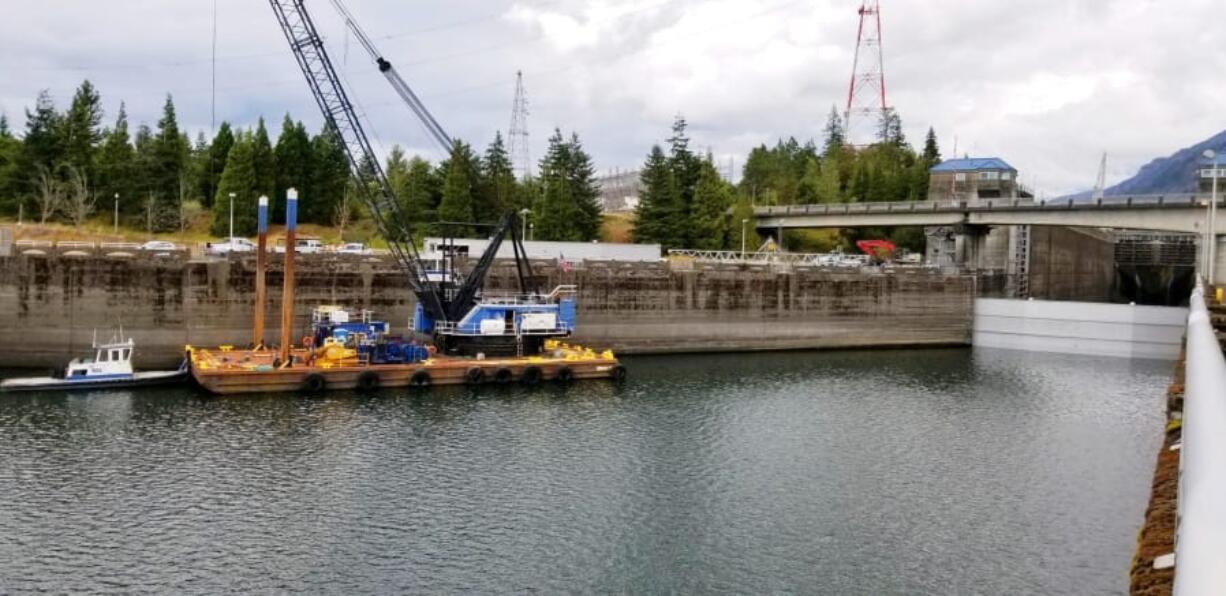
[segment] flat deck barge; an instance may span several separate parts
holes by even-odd
[[[305,348],[292,349],[291,364],[281,363],[275,350],[234,349],[227,346],[212,349],[187,347],[191,375],[200,386],[215,394],[286,392],[313,393],[336,389],[376,390],[380,388],[521,383],[531,385],[546,381],[567,382],[583,379],[623,380],[627,372],[611,351],[599,352],[571,344],[550,341],[542,355],[483,359],[435,355],[419,362],[399,364],[365,364],[358,361],[320,361],[312,358],[313,352]]]

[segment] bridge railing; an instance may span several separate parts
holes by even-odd
[[[1178,596],[1221,594],[1226,587],[1226,362],[1212,326],[1202,290],[1198,287],[1191,296],[1187,333],[1185,399],[1184,404],[1177,517],[1174,593]]]
[[[831,203],[800,205],[763,206],[753,209],[756,216],[831,215],[875,213],[948,212],[1043,209],[1128,209],[1132,208],[1199,207],[1207,206],[1210,196],[1188,193],[1157,195],[1125,195],[1104,197],[1092,200],[1056,199],[1004,198],[949,200],[932,200],[885,202]],[[1226,200],[1226,195],[1218,198],[1219,204]]]

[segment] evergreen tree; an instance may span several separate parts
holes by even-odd
[[[110,203],[118,193],[121,211],[127,215],[139,212],[142,204],[134,185],[135,174],[135,153],[130,141],[126,111],[124,106],[121,102],[114,126],[106,131],[97,157],[96,174],[98,192],[104,203]]]
[[[692,239],[691,244],[693,248],[707,250],[717,250],[726,246],[728,229],[727,212],[733,202],[733,195],[729,186],[720,176],[709,155],[701,165],[699,178],[694,193],[694,201],[690,215],[690,232]]]
[[[258,176],[255,164],[254,138],[249,133],[239,135],[228,153],[227,160],[213,202],[211,232],[214,236],[228,236],[230,228],[231,199],[233,201],[233,213],[234,235],[239,236],[251,236],[256,232],[257,220]]]
[[[634,238],[637,243],[658,243],[667,248],[677,248],[684,214],[678,205],[672,171],[669,167],[668,160],[660,145],[654,145],[640,173],[640,187],[639,200],[636,211]]]
[[[417,213],[411,213],[411,202],[407,200],[412,191],[411,187],[409,162],[406,158],[404,151],[399,145],[394,145],[387,158],[384,170],[389,185],[398,202],[400,213],[404,219],[399,223],[409,230],[413,230],[417,220]]]
[[[343,200],[350,178],[350,168],[348,159],[337,132],[330,124],[325,124],[324,129],[312,139],[311,163],[313,168],[310,182],[300,189],[299,217],[301,221],[329,225],[335,213],[336,205]]]
[[[473,188],[471,172],[472,166],[471,149],[461,141],[456,140],[454,144],[447,164],[443,187],[442,199],[438,209],[438,218],[440,222],[445,222],[463,224],[474,221]],[[465,225],[450,225],[443,231],[457,237],[466,237],[472,234],[472,228]]]
[[[94,174],[94,155],[101,138],[99,127],[102,118],[101,97],[90,81],[85,80],[78,88],[67,111],[60,122],[59,136],[63,146],[65,164],[77,169],[78,175],[92,178]]]
[[[276,179],[274,190],[270,197],[270,211],[273,221],[283,224],[285,215],[285,201],[286,191],[290,188],[297,188],[306,193],[313,191],[310,187],[314,165],[311,139],[302,123],[293,121],[287,112],[284,118],[274,152]],[[312,195],[311,200],[316,200]]]
[[[6,116],[0,113],[0,212],[9,215],[17,214],[21,194],[18,174],[19,170],[22,148],[21,141],[13,136],[10,130]]]
[[[941,155],[934,130],[931,126],[927,132],[921,159],[930,167],[941,163]]]
[[[590,157],[584,150],[577,134],[572,133],[567,147],[565,168],[568,191],[577,208],[577,218],[573,223],[578,233],[577,240],[590,241],[598,238],[602,221],[602,211],[600,201],[600,191],[595,175],[595,169]]]
[[[406,214],[420,231],[424,223],[435,219],[435,213],[441,200],[442,190],[442,185],[430,163],[418,156],[414,156],[409,162],[408,166],[407,187],[404,195],[398,195],[404,208]]]
[[[542,185],[542,193],[534,208],[536,240],[575,241],[582,240],[582,232],[576,224],[583,217],[575,198],[569,176],[571,145],[565,141],[559,129],[555,129],[554,133],[549,139],[549,144],[545,155],[540,162],[539,177]]]
[[[896,110],[890,106],[883,109],[878,125],[878,141],[883,144],[901,147],[906,143],[902,128],[901,120]]]
[[[201,187],[199,191],[203,199],[203,204],[207,207],[211,205],[230,150],[234,142],[234,136],[229,122],[223,121],[219,127],[209,147],[207,168],[209,176],[201,178]]]
[[[726,249],[739,251],[754,252],[760,247],[763,241],[758,234],[754,225],[754,208],[747,197],[743,196],[734,204],[729,223],[730,229],[727,238]]]
[[[262,195],[269,196],[272,201],[277,189],[278,179],[276,165],[276,160],[264,120],[260,116],[253,138],[253,161],[256,172],[256,182],[255,193],[257,197]],[[331,216],[326,222],[331,224]],[[285,208],[282,206],[282,216]]]
[[[672,128],[672,135],[667,141],[670,147],[669,160],[669,167],[673,175],[674,190],[679,211],[677,217],[680,222],[686,221],[693,201],[693,194],[700,170],[701,162],[688,147],[689,141],[686,131],[688,124],[679,114],[674,121]],[[690,238],[688,228],[683,224],[674,226],[675,240],[680,246],[688,245]]]
[[[835,159],[826,159],[819,164],[819,174],[814,186],[815,201],[819,203],[833,203],[842,202],[841,188],[838,164]]]
[[[496,131],[496,136],[487,149],[482,164],[482,199],[475,204],[479,219],[486,221],[496,221],[509,210],[516,209],[516,178],[501,133]]]
[[[168,230],[177,228],[182,177],[186,172],[188,146],[178,127],[173,100],[168,94],[163,110],[163,114],[158,123],[157,133],[151,141],[147,174],[147,190],[152,193],[153,209],[153,230]]]
[[[836,108],[832,106],[824,129],[825,139],[823,149],[823,156],[828,158],[836,154],[842,150],[846,144],[846,137],[842,120]]]
[[[20,169],[28,174],[27,184],[22,185],[24,189],[33,190],[36,173],[42,170],[51,172],[57,170],[63,156],[63,142],[60,135],[62,117],[55,108],[54,102],[48,90],[43,90],[38,95],[34,112],[26,111],[26,130],[22,140],[23,150]]]

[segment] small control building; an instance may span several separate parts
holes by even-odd
[[[930,169],[928,200],[967,200],[997,198],[1018,198],[1017,170],[1002,159],[995,157],[985,158],[963,158],[946,160]]]

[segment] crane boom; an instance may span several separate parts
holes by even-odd
[[[358,24],[341,0],[330,0],[334,7],[354,34],[396,92],[416,115],[430,134],[439,145],[445,154],[449,154],[453,146],[452,140],[401,76],[390,61],[386,60]]]
[[[333,66],[313,21],[302,0],[270,0],[271,7],[330,129],[342,146],[348,158],[350,167],[358,182],[357,187],[359,195],[366,203],[392,254],[409,278],[409,282],[424,309],[439,320],[446,320],[446,314],[436,285],[431,282],[399,204],[350,100]]]

